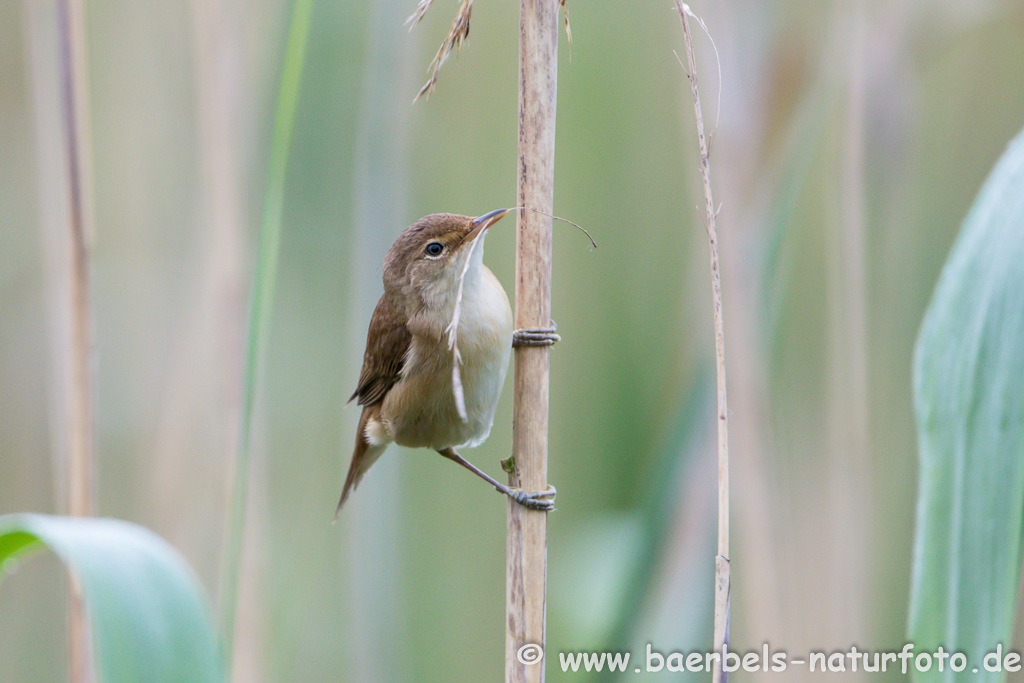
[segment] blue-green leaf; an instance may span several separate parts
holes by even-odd
[[[7,563],[45,545],[60,557],[81,586],[91,628],[99,682],[203,682],[224,680],[217,644],[200,586],[186,562],[167,542],[145,528],[119,520],[63,517],[33,514],[15,514],[0,517],[0,570]]]
[[[917,340],[914,363],[914,389],[920,460],[919,493],[908,636],[918,652],[943,648],[964,653],[968,664],[962,673],[932,669],[915,675],[915,681],[1002,681],[1007,672],[986,671],[983,658],[1001,644],[1004,658],[1010,647],[1021,561],[1022,515],[1024,511],[1024,132],[1013,141],[992,172],[967,217],[940,278]]]

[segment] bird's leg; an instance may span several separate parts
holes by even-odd
[[[557,324],[551,320],[551,326],[546,328],[534,328],[518,329],[513,332],[512,342],[513,348],[524,346],[552,346],[561,339],[557,332]]]
[[[541,492],[528,492],[521,489],[504,485],[494,479],[459,455],[454,449],[450,447],[436,451],[443,456],[461,465],[489,483],[497,490],[507,495],[518,503],[528,508],[546,511],[554,510],[554,499],[556,492],[554,486],[549,486],[549,490]]]

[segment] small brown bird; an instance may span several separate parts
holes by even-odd
[[[512,312],[505,292],[495,275],[482,263],[485,232],[510,210],[500,209],[475,218],[450,213],[425,216],[403,232],[388,251],[383,264],[384,293],[376,307],[369,326],[363,366],[352,400],[363,406],[351,464],[338,505],[338,513],[361,478],[391,442],[411,448],[430,448],[468,469],[527,508],[553,510],[555,490],[528,492],[501,484],[461,457],[455,448],[479,446],[490,433],[513,345],[550,345],[559,339],[554,328],[512,331]]]

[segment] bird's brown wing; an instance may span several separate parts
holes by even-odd
[[[401,310],[385,293],[376,308],[370,322],[363,366],[356,390],[348,401],[359,399],[357,404],[364,406],[357,432],[351,464],[337,508],[335,519],[349,495],[364,474],[386,448],[386,443],[371,444],[366,432],[370,420],[379,421],[381,402],[389,391],[399,380],[412,337],[406,325]]]
[[[405,323],[404,312],[384,293],[373,314],[369,327],[363,365],[357,388],[348,401],[357,400],[358,405],[366,406],[375,404],[383,400],[386,394],[400,378],[405,359],[412,337]]]

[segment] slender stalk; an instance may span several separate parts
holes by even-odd
[[[66,384],[68,430],[67,435],[67,512],[73,516],[89,516],[95,514],[95,449],[93,395],[93,348],[90,300],[90,237],[92,233],[90,158],[84,0],[59,0],[57,7],[59,34],[61,96],[63,113],[67,178],[70,248],[69,307],[70,327]],[[74,576],[70,579],[68,606],[69,638],[69,680],[82,683],[94,680],[88,625],[80,589]]]
[[[243,359],[239,351],[245,331],[249,281],[244,259],[249,252],[243,216],[241,146],[245,134],[239,124],[245,80],[238,16],[229,0],[190,0],[195,71],[198,196],[199,213],[193,229],[201,255],[188,310],[171,361],[153,456],[154,501],[170,520],[176,517],[169,509],[189,503],[178,495],[159,495],[163,490],[182,491],[185,477],[213,475],[210,485],[216,486],[226,505],[231,495],[229,478],[234,474],[222,465],[232,464],[239,447],[243,389]],[[238,590],[238,632],[233,634],[233,649],[222,661],[231,661],[233,680],[255,680],[254,672],[263,671],[262,620],[253,616],[251,595],[260,590],[254,563],[243,563]],[[241,543],[251,556],[258,554],[259,540],[245,535]],[[249,527],[260,528],[249,511]]]
[[[862,1],[844,2],[843,31],[849,42],[846,74],[840,76],[846,91],[846,119],[838,149],[835,203],[838,210],[827,230],[828,354],[826,433],[829,501],[832,528],[830,553],[832,585],[845,587],[833,599],[829,625],[831,637],[862,637],[865,632],[865,605],[869,603],[866,561],[871,526],[862,522],[864,500],[871,500],[870,471],[868,383],[868,327],[864,173],[866,107],[867,21]]]
[[[558,2],[542,0],[520,0],[519,137],[517,179],[517,205],[551,213],[553,209],[554,160],[557,81]],[[506,657],[505,682],[544,681],[544,661],[529,645],[544,647],[546,623],[546,513],[527,509],[511,501],[508,508],[506,634]],[[510,485],[539,491],[547,488],[547,464],[549,347],[520,347],[516,349],[514,380],[513,448],[514,466],[509,476]],[[532,211],[517,211],[515,319],[516,328],[545,327],[551,323],[550,299],[552,242],[550,217]]]
[[[352,232],[347,266],[350,277],[349,314],[351,320],[369,320],[380,297],[381,259],[367,255],[385,255],[395,236],[388,227],[400,226],[408,220],[408,183],[412,114],[408,96],[423,71],[418,59],[422,31],[407,34],[402,22],[408,13],[407,3],[390,1],[369,3],[366,27],[365,67],[363,73],[354,148]],[[404,457],[384,457],[374,464],[373,477],[362,483],[360,504],[347,507],[341,521],[346,527],[340,535],[346,575],[338,578],[346,587],[347,601],[344,612],[346,630],[346,681],[404,681],[413,679],[408,633],[402,608],[407,598],[403,590],[402,569],[407,566],[402,541],[406,520],[402,492]],[[358,375],[366,340],[366,328],[352,325],[345,338],[346,352]],[[350,433],[345,433],[341,443],[351,450]]]
[[[232,654],[240,568],[251,461],[251,441],[253,425],[253,413],[258,375],[263,364],[269,333],[274,295],[281,228],[284,190],[288,155],[296,109],[313,4],[313,0],[295,0],[285,52],[285,61],[280,86],[271,144],[267,184],[250,312],[239,441],[235,464],[219,594],[222,629],[222,650],[228,663]]]
[[[691,33],[687,16],[689,9],[681,0],[675,0],[683,28],[694,107],[700,154],[700,169],[703,180],[706,224],[709,240],[715,339],[717,387],[719,496],[718,501],[718,534],[715,579],[714,637],[713,642],[715,651],[723,655],[729,639],[729,619],[731,588],[731,570],[729,556],[729,468],[728,445],[728,415],[724,345],[724,330],[716,224],[716,212],[713,201],[708,151],[700,102],[697,73]],[[714,662],[713,683],[723,683],[728,679],[720,659]]]
[[[69,201],[71,317],[72,321],[69,349],[71,362],[69,370],[70,402],[69,459],[68,513],[72,515],[86,516],[94,513],[95,460],[92,389],[93,351],[89,282],[90,257],[91,213],[87,204],[88,166],[83,143],[87,135],[84,93],[79,92],[85,72],[84,8],[81,0],[59,0],[58,19],[60,23],[61,81],[67,163]]]

